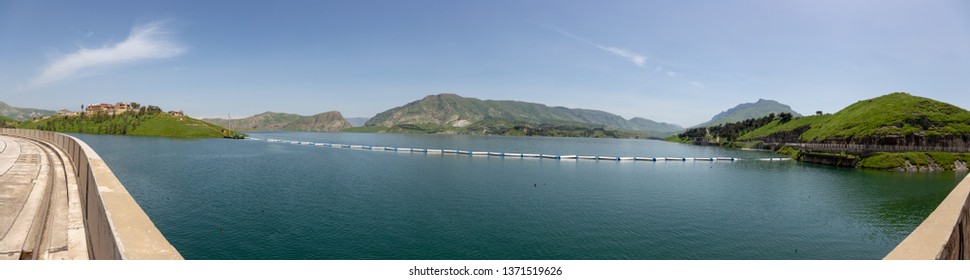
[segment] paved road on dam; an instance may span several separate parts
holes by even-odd
[[[64,152],[47,143],[10,136],[0,136],[0,260],[49,259],[89,259],[78,187],[74,174],[74,169]]]

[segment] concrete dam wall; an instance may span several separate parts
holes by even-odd
[[[888,260],[970,260],[970,176],[966,176],[941,203],[915,230],[884,258]]]
[[[133,259],[183,259],[179,253],[160,232],[97,153],[83,141],[65,134],[46,131],[0,128],[0,134],[40,141],[61,150],[70,161],[63,164],[68,168],[73,168],[78,190],[89,259],[112,259],[116,260]]]

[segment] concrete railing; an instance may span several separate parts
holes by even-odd
[[[183,259],[179,253],[160,232],[97,153],[84,142],[74,137],[59,133],[44,131],[2,128],[0,134],[22,137],[47,142],[61,149],[69,156],[77,177],[85,228],[87,235],[90,259]]]
[[[855,153],[878,152],[970,152],[970,147],[962,146],[950,146],[946,147],[940,146],[905,146],[883,145],[842,144],[810,143],[785,143],[786,146],[797,147],[811,151],[830,152],[844,152]]]
[[[915,230],[883,259],[896,260],[917,259],[970,260],[970,207],[970,176],[966,176],[930,215]]]

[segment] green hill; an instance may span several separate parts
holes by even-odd
[[[0,102],[0,116],[7,117],[19,121],[23,121],[31,119],[36,117],[40,117],[54,115],[55,111],[39,109],[13,107],[5,103]]]
[[[489,133],[496,131],[504,133],[510,130],[534,131],[538,129],[551,130],[563,129],[580,130],[602,129],[609,131],[643,133],[655,136],[664,136],[672,134],[682,128],[676,125],[656,122],[640,118],[627,120],[617,115],[597,110],[550,107],[542,104],[514,101],[483,100],[463,97],[453,94],[428,95],[422,99],[379,113],[368,121],[365,126],[394,128],[403,126],[434,130],[436,132],[448,132],[455,133],[483,131]]]
[[[767,142],[812,142],[889,145],[914,145],[931,146],[960,144],[965,145],[970,141],[970,112],[956,106],[926,98],[911,95],[907,93],[898,92],[871,99],[859,101],[834,114],[799,118],[783,123],[777,120],[741,136],[738,140],[763,140]]]
[[[718,125],[738,122],[750,119],[755,119],[763,117],[773,113],[777,115],[783,113],[789,113],[799,118],[801,115],[791,109],[790,106],[771,100],[760,99],[754,103],[744,103],[715,115],[710,121],[694,126],[695,127],[709,127]]]
[[[293,114],[267,112],[249,117],[245,118],[232,120],[232,128],[241,131],[339,131],[348,128],[352,126],[338,111],[332,111],[310,116],[304,116]],[[228,127],[230,122],[226,119],[214,118],[208,118],[202,120],[215,124]]]
[[[29,121],[19,124],[17,128],[45,130],[49,131],[83,133],[157,136],[193,138],[219,138],[233,135],[235,134],[222,127],[185,116],[175,116],[165,113],[144,113],[129,112],[116,115],[109,115],[103,114],[79,116],[54,116],[35,121]]]
[[[5,116],[0,116],[0,128],[11,128],[15,127],[18,123],[16,120]]]
[[[966,164],[970,159],[970,153],[936,152],[918,148],[937,147],[951,148],[970,147],[970,112],[953,105],[900,92],[860,101],[832,114],[795,118],[786,114],[774,115],[732,123],[706,127],[692,128],[667,140],[707,145],[722,145],[740,147],[772,147],[801,161],[884,170],[913,171],[966,170]],[[823,151],[801,148],[797,146],[775,145],[777,143],[811,143],[881,145],[900,147],[894,150],[908,152],[890,152],[850,150],[835,150]]]

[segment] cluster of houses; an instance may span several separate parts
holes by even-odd
[[[119,114],[131,111],[135,111],[140,109],[140,105],[136,103],[126,102],[119,102],[114,104],[102,103],[90,104],[86,106],[82,105],[82,111],[88,114],[108,114],[112,115]],[[66,110],[61,110],[56,114],[59,116],[75,116],[80,115],[83,113]],[[181,111],[170,111],[169,114],[176,117],[184,117],[184,113]]]
[[[91,104],[86,107],[85,111],[88,113],[95,113],[93,114],[101,113],[118,114],[134,110],[135,109],[130,102],[119,102],[115,104],[102,103],[98,104]]]

